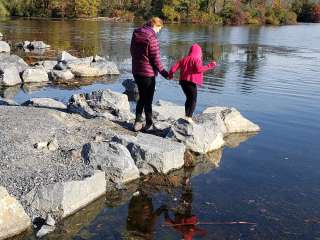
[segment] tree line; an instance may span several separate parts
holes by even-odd
[[[153,15],[160,16],[168,22],[179,22],[235,25],[246,24],[270,24],[274,25],[285,24],[293,24],[297,22],[320,22],[320,0],[0,0],[0,16],[42,17],[67,18],[96,17],[100,16],[109,17],[115,17],[123,20],[130,21],[138,19],[146,19]]]

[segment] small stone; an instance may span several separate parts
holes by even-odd
[[[37,232],[36,236],[39,238],[41,238],[45,236],[54,231],[55,231],[55,227],[53,226],[43,225],[39,231]]]
[[[58,142],[56,138],[52,139],[54,140],[49,141],[48,145],[47,146],[49,151],[56,151],[59,147]]]
[[[38,142],[40,143],[36,143],[34,146],[34,148],[39,149],[39,150],[47,147],[48,146],[48,142]]]
[[[49,214],[48,215],[46,220],[46,224],[49,226],[55,226],[56,223],[53,217]]]

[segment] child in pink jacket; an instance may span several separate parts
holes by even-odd
[[[173,79],[173,74],[180,68],[180,84],[185,95],[186,95],[185,110],[186,119],[189,123],[193,123],[192,116],[196,106],[197,96],[197,85],[203,85],[203,72],[213,69],[217,65],[215,61],[213,61],[207,65],[203,65],[202,60],[202,51],[201,47],[197,44],[193,44],[190,49],[188,55],[181,59],[170,69],[169,74],[169,79]]]

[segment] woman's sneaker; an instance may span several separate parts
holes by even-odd
[[[143,127],[143,123],[140,121],[135,121],[133,128],[134,131],[136,132],[141,131]]]

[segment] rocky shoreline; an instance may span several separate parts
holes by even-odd
[[[55,230],[56,223],[69,216],[108,192],[117,192],[129,183],[142,177],[152,182],[156,176],[169,176],[185,166],[195,166],[213,151],[220,151],[223,146],[235,146],[246,138],[235,140],[232,135],[238,133],[254,133],[260,131],[260,127],[245,118],[235,108],[221,107],[211,107],[195,117],[195,123],[190,124],[183,119],[184,107],[168,102],[160,101],[153,106],[155,129],[146,133],[134,133],[130,130],[135,116],[131,112],[127,95],[106,89],[84,94],[76,94],[71,97],[67,105],[50,98],[33,98],[20,105],[11,100],[0,99],[0,114],[1,118],[0,133],[0,239],[8,238],[33,227],[39,238]],[[59,76],[67,71],[77,77],[88,76],[100,76],[119,73],[115,64],[97,56],[80,59],[63,52],[54,63],[43,62],[41,66],[28,66],[17,56],[2,52],[0,65],[1,75],[0,85],[20,84],[24,82],[48,80],[50,75]],[[133,80],[126,80],[126,92],[134,92],[136,88]]]

